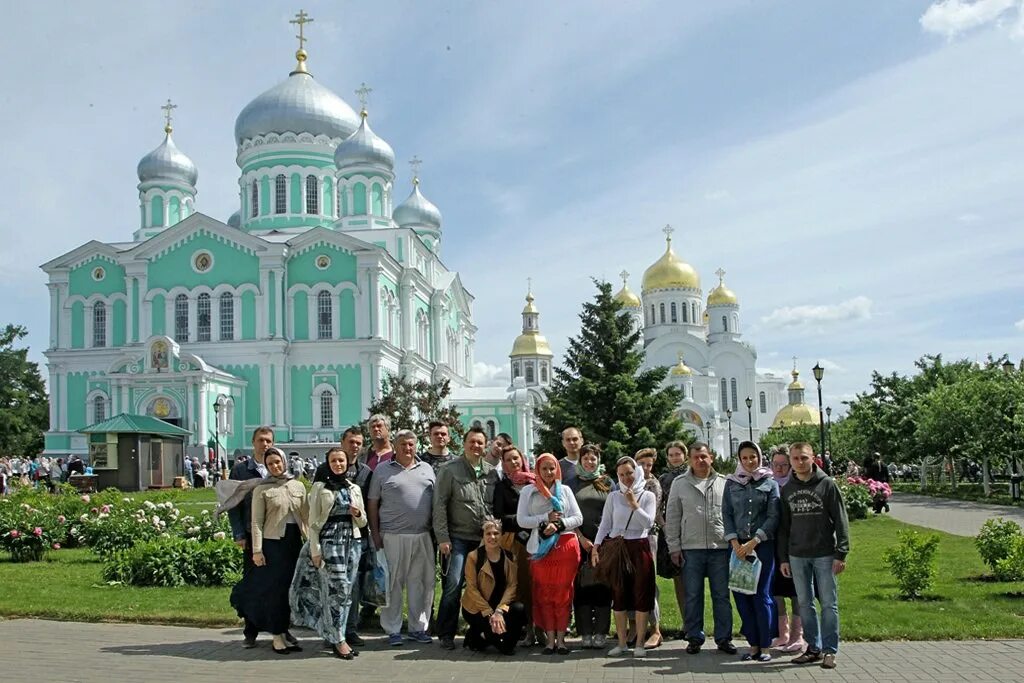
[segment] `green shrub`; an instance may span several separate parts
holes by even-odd
[[[987,520],[983,525],[975,540],[975,545],[984,562],[995,572],[998,563],[1009,556],[1012,550],[1015,539],[1021,538],[1024,534],[1019,524],[1011,520],[1005,520],[1000,517]]]
[[[242,569],[243,555],[241,549],[229,540],[203,540],[176,538],[159,538],[154,540],[138,543],[134,547],[114,553],[104,563],[103,574],[105,580],[137,586],[214,586],[227,585],[236,581]]]
[[[1024,536],[1014,536],[1009,543],[1009,551],[1006,556],[997,560],[994,567],[994,573],[997,579],[1001,581],[1024,581]]]
[[[872,505],[872,497],[867,487],[863,485],[859,485],[849,484],[842,481],[837,481],[850,520],[864,519],[868,516],[868,512]]]
[[[905,530],[899,533],[900,544],[887,549],[883,555],[883,559],[896,580],[900,590],[900,596],[905,600],[920,598],[924,591],[932,586],[936,574],[935,559],[939,538],[936,534],[921,535],[917,532]]]

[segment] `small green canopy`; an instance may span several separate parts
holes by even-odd
[[[135,433],[174,436],[183,436],[191,434],[190,431],[173,425],[155,417],[123,413],[79,430],[82,433]]]

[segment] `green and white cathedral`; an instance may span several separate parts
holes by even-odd
[[[252,428],[272,424],[279,440],[297,449],[322,451],[323,442],[337,442],[345,427],[363,420],[386,372],[419,379],[451,381],[467,423],[478,422],[491,431],[508,431],[527,448],[532,444],[532,400],[523,381],[492,398],[472,396],[474,349],[473,298],[459,277],[442,263],[442,213],[423,195],[415,171],[408,196],[395,205],[395,156],[391,147],[371,130],[365,105],[359,114],[310,74],[301,46],[291,75],[244,106],[235,123],[240,209],[225,222],[203,214],[197,196],[198,169],[172,138],[170,101],[163,142],[138,163],[139,224],[127,242],[89,242],[44,264],[50,295],[49,383],[51,428],[45,436],[47,454],[88,454],[87,438],[78,430],[121,413],[155,416],[191,431],[188,444],[195,453],[215,442],[223,455],[248,447]],[[550,350],[530,385],[550,376]]]

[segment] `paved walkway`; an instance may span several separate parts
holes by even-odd
[[[1014,520],[1024,527],[1024,509],[1010,506],[1003,506],[895,492],[891,501],[891,516],[903,522],[934,529],[961,536],[976,536],[985,521],[996,516]]]
[[[347,680],[362,683],[388,681],[497,683],[507,681],[598,683],[604,681],[797,681],[820,680],[852,682],[883,681],[1024,681],[1024,641],[894,642],[843,644],[838,670],[791,666],[780,660],[767,665],[743,663],[709,649],[694,657],[686,654],[677,640],[651,652],[646,660],[609,659],[594,652],[577,652],[559,660],[543,656],[534,647],[513,658],[441,650],[437,645],[388,648],[380,638],[372,638],[357,659],[346,663],[320,651],[315,636],[296,630],[307,649],[284,658],[269,652],[269,639],[261,639],[258,649],[242,650],[238,630],[119,624],[92,624],[28,620],[0,621],[0,678],[13,683],[144,681],[148,682],[227,681],[274,682]]]

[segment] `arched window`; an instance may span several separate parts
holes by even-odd
[[[330,291],[321,291],[317,296],[317,333],[318,339],[328,339],[332,338],[332,330],[333,304]]]
[[[220,321],[220,341],[232,341],[234,337],[234,297],[230,292],[225,292],[220,295],[219,303]]]
[[[665,323],[665,304],[660,302],[659,307],[659,322],[663,324]]]
[[[334,427],[334,396],[330,391],[325,390],[320,394],[319,401],[319,427]]]
[[[480,420],[474,420],[472,423],[472,427],[480,429],[484,428]]]
[[[275,214],[282,214],[287,213],[287,186],[285,174],[278,174],[275,179]]]
[[[720,409],[724,411],[729,408],[728,395],[728,386],[727,379],[723,377],[720,380]]]
[[[512,373],[513,379],[521,376],[521,367],[519,361],[512,363]]]
[[[728,332],[728,325],[727,316],[723,315],[721,319],[722,323],[722,331],[724,332]]]
[[[305,192],[305,208],[307,214],[319,214],[319,193],[318,180],[315,175],[310,174],[306,177]]]
[[[653,302],[650,307],[650,317],[648,321],[648,325],[653,325],[656,321],[655,311],[655,307]]]
[[[97,301],[94,305],[93,310],[93,347],[106,347],[106,321],[107,317],[105,304],[101,301]]]
[[[731,400],[733,412],[738,410],[738,402],[737,381],[735,377],[730,380],[731,396]]]
[[[766,399],[766,395],[763,391],[759,393],[759,410],[761,414],[766,414],[767,410]]]
[[[677,306],[676,302],[671,302],[670,307],[670,319],[671,323],[677,323],[678,321]]]
[[[682,308],[682,321],[685,323],[689,323],[688,308],[687,304],[683,301]]]
[[[691,302],[691,318],[694,323],[698,323],[698,308],[696,303]]]
[[[259,198],[258,181],[254,179],[251,186],[250,205],[250,217],[256,217],[259,215]]]
[[[489,419],[486,423],[487,426],[486,429],[489,439],[492,440],[495,438],[497,431],[496,421]]]
[[[211,302],[209,293],[201,293],[197,299],[197,341],[202,342],[209,342],[211,339]]]
[[[541,383],[548,383],[548,366],[546,362],[542,362],[541,365],[540,371]]]
[[[528,384],[532,384],[535,380],[535,371],[533,362],[527,361],[525,364],[525,380]]]
[[[93,399],[93,423],[101,422],[107,419],[106,412],[106,398],[102,395],[96,395]]]
[[[189,305],[187,296],[184,294],[180,294],[175,297],[174,312],[174,321],[175,339],[179,342],[188,342],[189,338]]]

